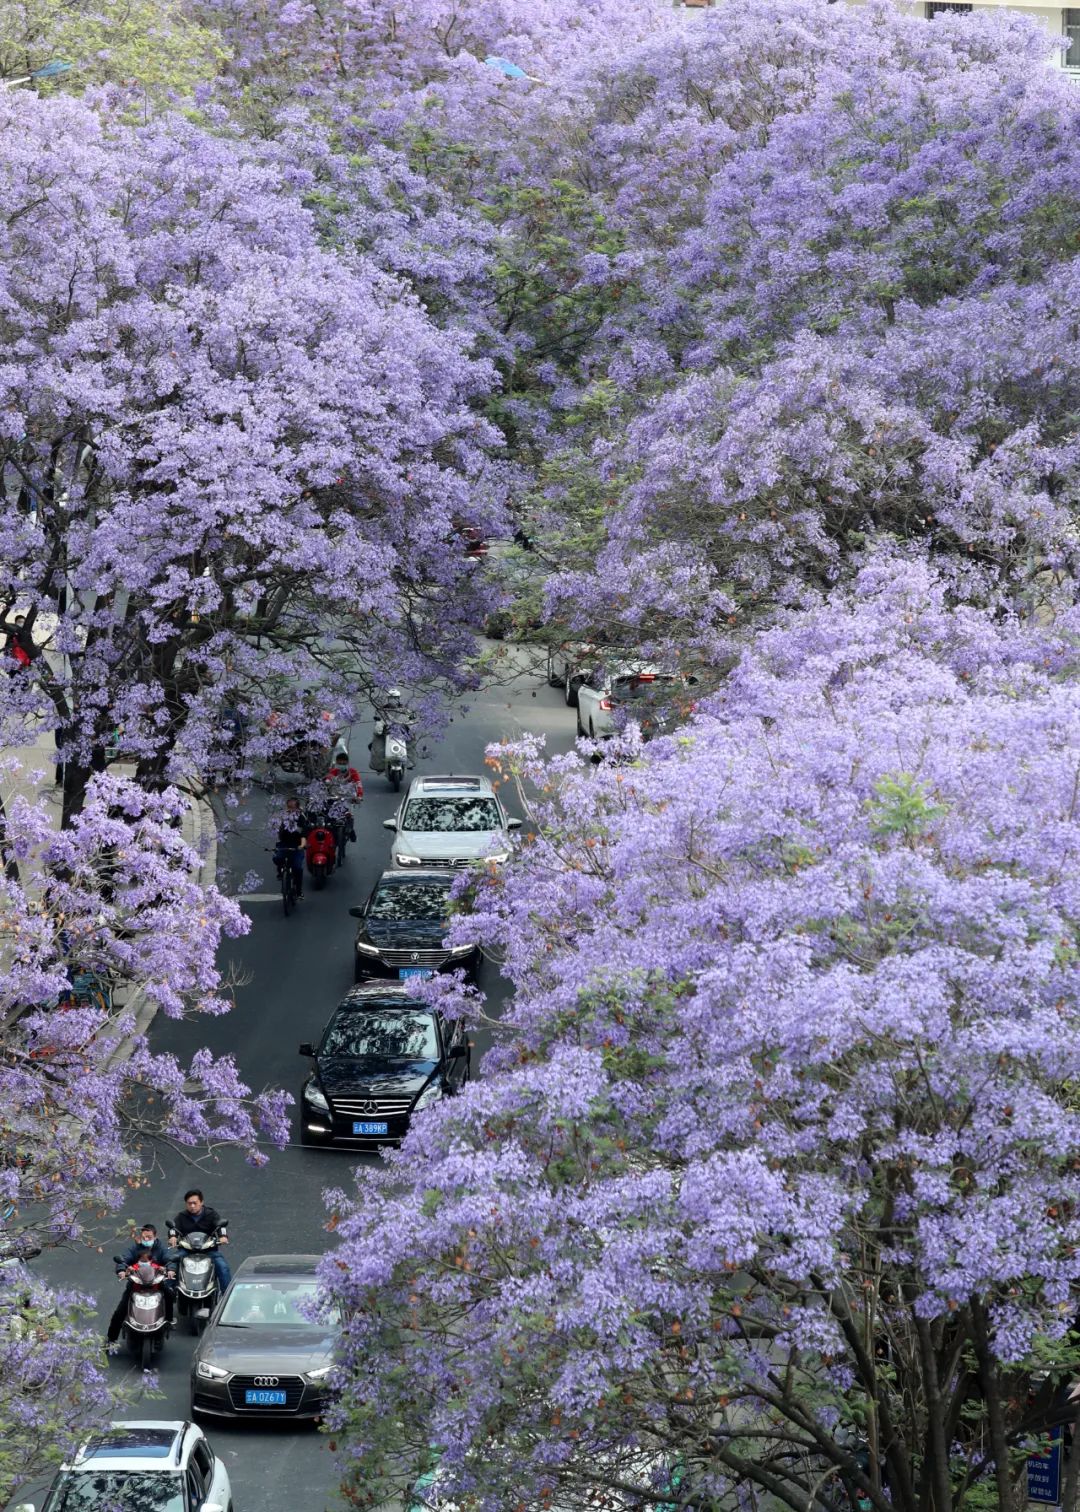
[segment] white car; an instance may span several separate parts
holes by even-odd
[[[508,817],[488,777],[454,775],[415,778],[394,819],[384,820],[384,827],[394,833],[391,861],[392,869],[462,867],[481,861],[504,862],[511,852],[510,831],[520,828],[521,820]]]
[[[581,684],[577,694],[577,732],[579,736],[602,740],[616,733],[615,714],[622,709],[639,723],[645,736],[656,733],[660,726],[655,714],[656,705],[667,702],[682,679],[674,675],[662,672],[654,666],[622,660],[604,668],[589,681]]]
[[[40,1512],[133,1512],[234,1512],[228,1473],[201,1430],[191,1422],[148,1420],[116,1423],[85,1440],[74,1460],[61,1468],[47,1494]],[[21,1503],[12,1512],[37,1512],[33,1503]]]

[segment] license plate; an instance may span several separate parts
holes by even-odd
[[[362,1136],[385,1135],[388,1131],[388,1123],[384,1121],[358,1121],[353,1123],[352,1131],[354,1136]]]
[[[285,1406],[287,1398],[285,1390],[247,1389],[245,1393],[245,1405],[266,1406]]]
[[[420,967],[399,967],[398,973],[401,980],[405,980],[413,978],[425,979],[434,974],[432,968]]]

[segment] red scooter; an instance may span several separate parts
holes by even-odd
[[[316,890],[324,887],[328,877],[336,865],[336,842],[334,832],[329,825],[319,823],[312,826],[307,835],[305,850],[307,871],[312,878]]]

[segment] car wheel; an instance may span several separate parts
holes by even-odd
[[[572,675],[569,665],[567,665],[564,675],[564,702],[569,707],[576,707],[578,702],[578,689],[576,680]]]
[[[585,730],[582,723],[581,715],[579,706],[576,719],[577,735],[581,738],[585,737]]]
[[[601,755],[599,751],[594,751],[591,758],[594,765],[598,765],[601,760]],[[596,740],[593,722],[590,717],[589,726],[589,739]]]

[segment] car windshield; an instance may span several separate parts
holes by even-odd
[[[279,1327],[315,1329],[321,1326],[304,1315],[302,1309],[315,1299],[316,1293],[315,1280],[293,1281],[284,1278],[263,1282],[247,1281],[241,1278],[233,1282],[218,1320],[219,1324],[257,1327],[264,1324]]]
[[[443,883],[408,879],[380,884],[373,896],[369,910],[369,917],[376,920],[395,921],[441,922],[448,917],[449,886]]]
[[[500,828],[500,817],[496,801],[491,796],[462,797],[437,797],[412,799],[407,804],[402,823],[402,830],[417,832],[480,832],[493,831]]]
[[[405,1011],[375,1011],[363,1008],[338,1015],[328,1027],[319,1051],[320,1056],[363,1058],[417,1060],[433,1060],[438,1058],[438,1042],[435,1024],[431,1014]]]
[[[48,1512],[185,1512],[183,1482],[180,1473],[107,1470],[68,1471],[62,1478],[47,1504]]]
[[[613,698],[620,702],[627,702],[655,697],[659,693],[667,693],[676,680],[673,676],[653,674],[630,674],[613,678],[611,691]]]

